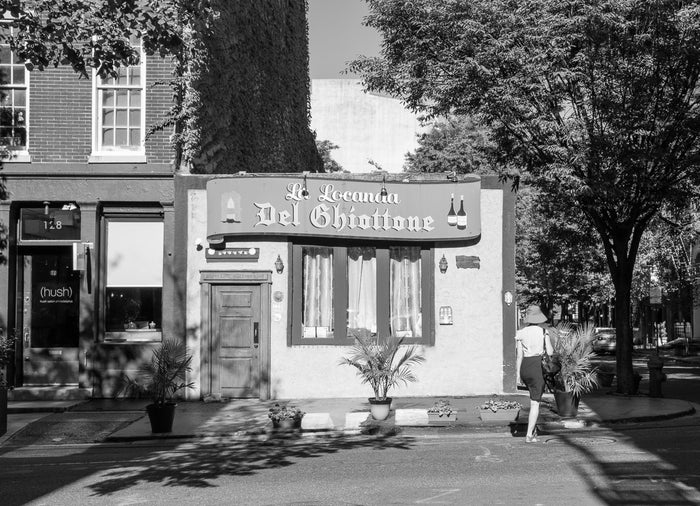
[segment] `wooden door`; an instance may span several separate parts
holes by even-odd
[[[211,392],[221,392],[222,397],[234,398],[259,397],[261,376],[260,370],[261,310],[261,285],[238,285],[212,285],[211,300]]]

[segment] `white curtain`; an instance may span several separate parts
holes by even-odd
[[[323,247],[303,247],[303,327],[313,330],[313,336],[308,335],[305,329],[305,337],[332,337],[331,332],[333,328],[333,256],[331,248]]]
[[[421,296],[421,252],[420,247],[396,247],[390,249],[390,284],[391,302],[390,306],[391,316],[391,329],[393,335],[408,337],[422,337]]]
[[[348,251],[347,259],[348,287],[348,324],[349,333],[364,335],[368,333],[375,334],[377,329],[376,298],[376,249],[371,247],[350,247]]]

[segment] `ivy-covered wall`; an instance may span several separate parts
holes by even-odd
[[[206,28],[193,34],[199,55],[191,70],[190,94],[188,108],[193,112],[188,121],[189,134],[184,141],[184,157],[193,173],[280,172],[323,171],[322,166],[309,125],[309,97],[307,0],[214,0],[212,5],[215,15],[210,18]]]

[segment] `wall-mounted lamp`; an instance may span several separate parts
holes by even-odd
[[[49,214],[49,209],[50,203],[49,201],[45,201],[43,202],[44,208],[44,214],[48,216]]]
[[[280,255],[278,253],[278,256],[274,264],[275,266],[276,271],[278,274],[282,274],[284,269],[284,264],[282,260]]]
[[[444,254],[440,260],[438,265],[439,265],[440,272],[443,274],[447,272],[448,266],[448,262]]]
[[[305,198],[309,197],[309,193],[307,187],[307,174],[305,171],[303,178],[303,186],[301,190],[301,196]]]
[[[380,191],[380,196],[385,197],[388,195],[388,192],[385,185],[386,181],[386,176],[384,175],[383,174],[382,187]]]

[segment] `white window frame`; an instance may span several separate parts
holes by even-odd
[[[8,149],[9,153],[5,156],[0,156],[3,161],[12,162],[31,162],[31,158],[29,154],[30,134],[30,73],[25,67],[24,71],[25,81],[23,86],[10,85],[8,86],[3,86],[4,89],[19,89],[24,88],[25,94],[25,124],[26,140],[24,148],[25,149],[15,150]],[[4,19],[0,20],[0,23],[7,24],[11,21],[11,17],[6,12]],[[11,56],[11,61],[13,61],[15,57]]]
[[[146,57],[140,40],[138,44],[140,59],[139,65],[141,81],[139,86],[129,85],[113,85],[109,86],[102,83],[102,79],[98,76],[96,70],[93,69],[92,82],[92,110],[92,153],[89,158],[89,163],[129,162],[146,163],[145,144],[146,110],[146,84],[147,80],[146,69]],[[101,136],[102,128],[102,104],[100,92],[105,89],[139,89],[141,93],[140,114],[140,127],[141,137],[138,147],[108,147],[102,146]]]

